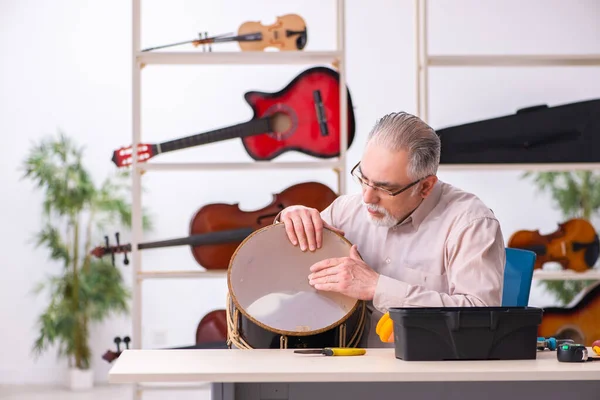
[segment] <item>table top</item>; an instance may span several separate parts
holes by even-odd
[[[295,354],[292,349],[253,349],[249,350],[235,349],[124,350],[109,372],[109,383],[174,382],[311,382],[442,381],[495,381],[600,380],[600,362],[563,363],[557,361],[555,351],[538,352],[536,360],[429,361],[424,362],[397,360],[392,348],[372,348],[363,356],[333,356]]]

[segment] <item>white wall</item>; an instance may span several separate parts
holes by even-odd
[[[98,180],[115,170],[110,160],[113,149],[130,143],[131,109],[131,10],[129,1],[17,0],[0,2],[0,131],[5,142],[1,150],[2,215],[0,264],[5,270],[0,285],[4,306],[0,309],[2,356],[0,363],[0,383],[57,382],[63,378],[64,368],[52,350],[35,362],[29,354],[36,333],[35,322],[45,300],[29,294],[34,284],[61,267],[48,261],[45,249],[34,249],[27,241],[39,227],[40,196],[28,182],[19,181],[18,168],[31,142],[60,128],[86,146],[87,164]],[[511,1],[439,0],[431,4],[430,45],[431,53],[497,53],[600,52],[600,2],[593,0]],[[248,90],[277,91],[307,66],[151,66],[143,71],[143,141],[162,141],[245,121],[252,115],[242,96]],[[357,120],[357,139],[347,155],[350,166],[359,159],[368,130],[379,116],[398,109],[416,113],[412,1],[372,0],[368,2],[350,1],[347,5],[347,72]],[[439,127],[512,113],[519,108],[541,103],[556,104],[600,97],[599,68],[433,69],[430,76],[431,99],[430,124]],[[261,208],[271,200],[271,195],[301,181],[316,180],[335,187],[333,172],[274,170],[202,173],[148,172],[144,177],[144,204],[153,213],[156,230],[145,237],[146,241],[186,236],[191,215],[205,204],[216,202],[237,203],[245,210]],[[308,50],[332,49],[335,44],[334,1],[281,2],[276,0],[207,2],[143,0],[143,47],[190,39],[204,29],[211,34],[233,32],[241,22],[254,19],[269,23],[272,16],[292,12],[305,16],[309,29]],[[193,344],[196,323],[210,310],[221,307],[226,289],[225,279],[199,280],[147,280],[143,285],[145,347]],[[498,214],[506,237],[518,229],[554,230],[561,216],[546,196],[537,196],[529,183],[518,178],[521,172],[440,172],[440,178],[476,193]],[[161,156],[161,161],[250,161],[238,139]],[[110,365],[100,358],[115,336],[131,334],[129,318],[114,318],[93,329],[92,344],[97,381],[105,381]],[[144,251],[143,269],[198,269],[187,247]],[[549,305],[553,299],[534,286],[531,301],[535,305]],[[310,160],[303,155],[288,153],[275,161]],[[130,283],[130,267],[120,266]],[[223,44],[218,49],[236,49],[235,45]],[[359,190],[349,179],[349,191]]]

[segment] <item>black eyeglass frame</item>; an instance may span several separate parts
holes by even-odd
[[[360,181],[360,183],[370,187],[373,189],[382,191],[390,196],[394,197],[407,190],[421,181],[426,177],[420,178],[409,184],[403,188],[396,191],[392,192],[386,189],[380,187],[374,186],[366,182],[360,177],[354,173],[360,164],[359,161],[352,169],[350,173],[351,175]]]

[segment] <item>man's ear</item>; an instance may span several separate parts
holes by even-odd
[[[421,188],[419,193],[421,197],[426,198],[431,192],[438,179],[434,174],[423,179],[421,183]]]

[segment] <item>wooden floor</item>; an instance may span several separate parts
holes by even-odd
[[[89,391],[73,392],[60,387],[28,385],[26,386],[16,386],[0,385],[0,400],[7,400],[108,400],[135,400],[133,387],[130,385],[99,385]],[[159,390],[144,390],[141,395],[140,400],[161,400],[165,399],[190,400],[210,400],[211,396],[210,385],[200,387],[189,390],[167,390],[163,389]]]

